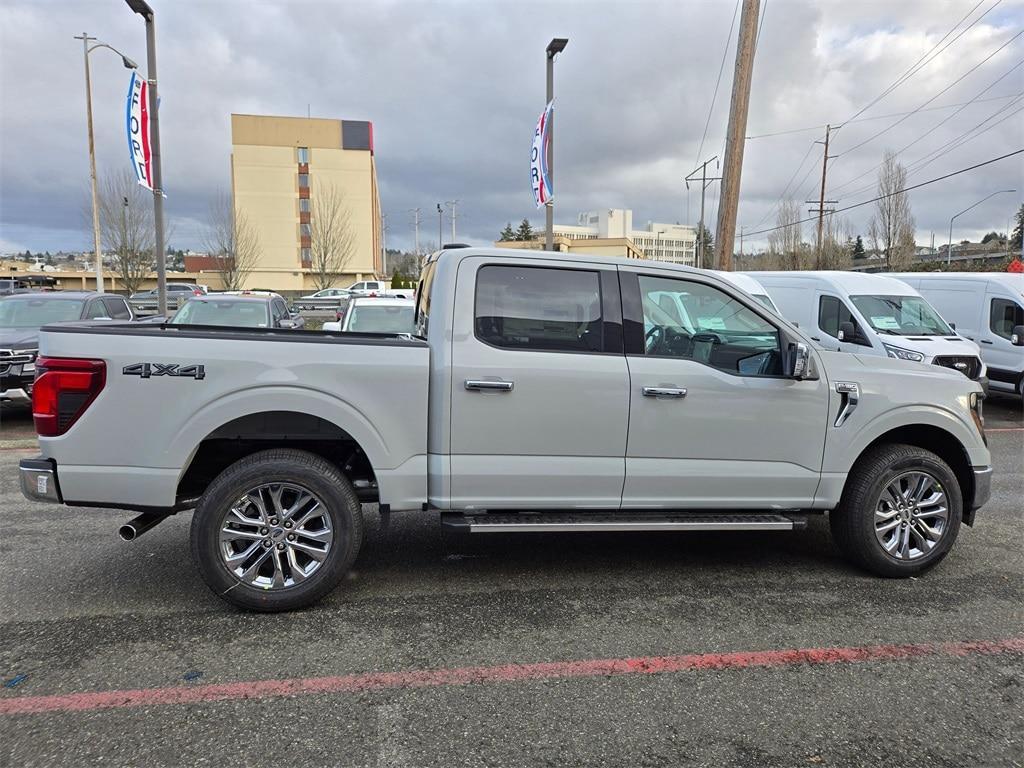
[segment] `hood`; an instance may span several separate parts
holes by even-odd
[[[927,380],[937,377],[952,379],[958,382],[971,382],[963,374],[954,369],[923,362],[915,362],[874,355],[864,355],[853,353],[839,353],[845,354],[859,362],[863,367],[880,371],[890,372],[911,377],[922,377]],[[934,354],[949,354],[938,352]]]
[[[0,348],[7,349],[34,349],[38,348],[38,329],[32,328],[0,328]]]

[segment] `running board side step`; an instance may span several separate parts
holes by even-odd
[[[793,530],[806,528],[806,518],[785,516],[780,514],[748,513],[711,514],[705,513],[604,513],[566,512],[531,513],[486,513],[476,514],[442,513],[442,522],[444,526],[474,533],[555,532],[648,531],[748,531]]]

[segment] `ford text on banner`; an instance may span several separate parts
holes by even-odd
[[[149,121],[149,91],[147,81],[135,72],[132,72],[127,98],[126,113],[127,137],[133,170],[139,184],[151,190],[153,189],[152,176],[152,163]]]
[[[538,121],[533,141],[531,157],[531,179],[536,207],[541,208],[548,204],[552,198],[553,191],[551,187],[547,162],[547,150],[550,134],[550,122],[553,109],[553,102],[549,102]]]

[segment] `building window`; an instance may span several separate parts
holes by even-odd
[[[298,147],[297,152],[298,164],[307,164],[309,161],[309,149],[306,147]]]
[[[311,248],[305,247],[300,249],[300,257],[302,262],[307,263],[311,262]]]
[[[303,198],[299,200],[299,209],[300,213],[310,213],[310,202],[309,198]]]
[[[301,235],[305,237],[311,237],[311,225],[308,223],[301,223],[300,226]]]
[[[298,186],[301,188],[309,188],[309,178],[308,174],[298,174]]]

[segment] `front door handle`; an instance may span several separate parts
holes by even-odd
[[[650,387],[646,386],[642,388],[642,395],[646,397],[680,399],[686,396],[687,392],[687,388],[665,387]]]
[[[466,390],[481,391],[498,391],[509,392],[513,390],[514,382],[510,381],[478,380],[465,380],[464,385]]]
[[[985,344],[989,344],[990,345],[994,343],[991,340],[983,339],[982,338],[981,343]]]

